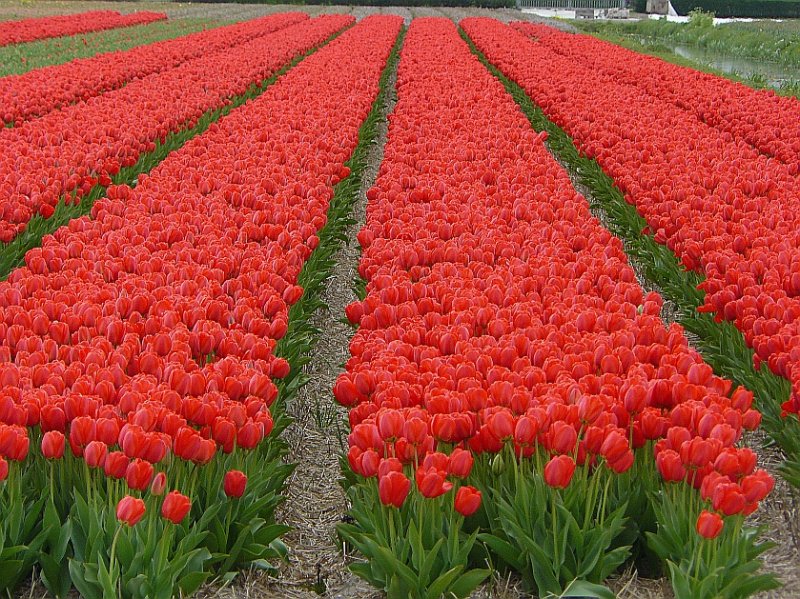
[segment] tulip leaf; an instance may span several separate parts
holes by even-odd
[[[494,535],[486,533],[479,533],[477,538],[487,545],[507,563],[517,571],[522,571],[524,568],[523,558],[518,549],[510,543]]]
[[[463,565],[458,565],[440,575],[428,588],[425,596],[429,599],[437,599],[445,594],[446,591],[449,591],[450,587],[459,575],[464,569]]]
[[[420,585],[427,585],[432,570],[436,562],[443,544],[444,544],[444,539],[440,538],[428,552],[423,552],[421,557],[424,557],[424,559],[418,568],[418,579]]]
[[[191,572],[178,580],[177,586],[183,595],[190,596],[207,580],[210,575],[210,572]]]
[[[467,597],[485,580],[491,575],[491,570],[487,569],[472,569],[460,575],[450,586],[448,590],[452,594],[459,599]]]
[[[102,595],[98,590],[96,586],[97,581],[96,577],[90,574],[91,565],[81,563],[76,560],[69,560],[69,568],[70,576],[73,584],[84,599],[103,599]]]
[[[0,562],[0,589],[8,589],[15,581],[19,572],[22,567],[23,563],[21,560],[3,559]]]
[[[564,598],[609,599],[615,599],[615,594],[608,588],[602,585],[593,583],[583,580],[573,580],[560,596]]]

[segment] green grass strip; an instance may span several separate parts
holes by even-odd
[[[212,19],[179,19],[158,22],[126,28],[105,30],[99,32],[62,37],[0,47],[0,77],[25,73],[41,67],[62,64],[76,59],[93,57],[98,54],[125,50],[214,28],[231,22]]]
[[[156,141],[156,148],[151,152],[142,154],[136,164],[121,169],[119,173],[112,178],[112,185],[132,184],[140,174],[148,173],[167,157],[169,153],[180,148],[190,139],[203,133],[212,124],[249,100],[259,96],[282,75],[312,53],[329,43],[350,27],[346,27],[333,35],[312,50],[296,57],[267,79],[258,84],[252,85],[245,93],[231,98],[230,103],[221,108],[208,111],[191,127],[168,135],[163,143]],[[89,213],[95,201],[104,195],[106,188],[98,184],[77,204],[66,204],[63,199],[58,203],[52,216],[46,219],[38,213],[31,219],[25,231],[7,244],[0,244],[0,279],[4,280],[13,269],[23,264],[25,253],[31,249],[40,246],[42,237],[69,223],[69,221]]]
[[[604,35],[643,38],[649,41],[689,45],[734,57],[739,57],[781,64],[791,67],[800,67],[800,24],[796,20],[776,21],[739,22],[713,25],[708,13],[696,16],[688,23],[672,23],[665,20],[601,21],[576,20],[573,25],[588,33]]]
[[[783,451],[786,459],[781,469],[785,478],[794,486],[800,486],[800,421],[793,417],[782,418],[780,404],[789,397],[792,388],[789,381],[772,373],[765,364],[757,371],[753,365],[753,352],[746,344],[742,333],[730,322],[715,322],[713,316],[695,311],[703,302],[703,293],[696,287],[703,279],[698,273],[685,271],[671,250],[655,241],[652,235],[642,233],[647,224],[634,207],[626,202],[622,193],[595,160],[582,156],[566,133],[546,117],[540,108],[535,105],[520,86],[506,77],[486,59],[461,29],[461,34],[473,52],[514,98],[535,130],[548,132],[547,145],[552,153],[576,175],[579,181],[591,191],[591,207],[604,211],[608,218],[608,229],[623,240],[626,251],[641,268],[645,275],[678,310],[677,321],[694,336],[693,343],[717,374],[730,379],[754,392],[756,407],[763,413],[762,428]]]
[[[797,80],[786,81],[779,87],[773,87],[769,85],[766,78],[758,74],[754,74],[748,77],[743,77],[733,73],[716,69],[708,65],[680,56],[663,44],[657,43],[647,43],[634,37],[611,33],[601,32],[590,32],[594,37],[625,48],[638,53],[655,57],[679,66],[691,68],[695,70],[731,80],[748,86],[758,90],[772,90],[779,95],[793,97],[800,97],[800,73]]]

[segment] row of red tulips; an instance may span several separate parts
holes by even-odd
[[[232,96],[239,95],[268,78],[293,58],[306,52],[354,21],[351,16],[331,15],[303,21],[278,32],[202,56],[169,70],[131,82],[124,87],[0,132],[0,143],[4,148],[0,158],[0,241],[8,242],[23,230],[35,212],[50,218],[58,201],[77,202],[97,184],[108,185],[120,168],[133,165],[142,154],[153,150],[156,143],[171,133],[191,127],[205,112],[224,106]],[[211,191],[211,185],[206,183],[204,193]]]
[[[21,75],[0,78],[0,117],[5,124],[20,123],[48,113],[59,108],[97,96],[120,87],[130,81],[174,68],[188,61],[213,52],[218,52],[279,30],[308,18],[304,13],[282,13],[159,42],[138,47],[122,52],[113,52],[30,71]]]
[[[716,319],[733,322],[753,349],[756,368],[765,361],[773,372],[792,381],[793,397],[782,406],[790,413],[800,409],[800,355],[797,350],[799,337],[796,315],[800,313],[800,238],[796,235],[799,198],[792,166],[768,158],[728,133],[712,128],[667,101],[655,101],[652,96],[629,85],[598,74],[592,65],[569,59],[499,23],[487,21],[466,23],[478,46],[506,75],[517,82],[554,122],[568,132],[580,150],[597,161],[646,220],[657,242],[667,245],[689,270],[697,270],[706,276],[699,288],[706,293],[701,311],[716,313]]]
[[[282,466],[273,428],[287,424],[269,410],[278,393],[275,381],[289,374],[289,363],[273,354],[276,341],[287,333],[288,308],[303,296],[297,277],[317,246],[335,184],[348,176],[346,163],[358,141],[358,131],[377,94],[380,74],[403,21],[399,17],[369,17],[287,73],[261,95],[173,153],[134,188],[113,185],[89,216],[74,220],[26,256],[27,267],[18,269],[0,286],[2,394],[0,437],[0,503],[44,514],[26,542],[25,566],[38,560],[43,579],[53,593],[63,597],[72,582],[85,597],[168,597],[193,591],[211,571],[221,573],[252,560],[263,567],[282,551],[277,537],[286,530],[272,521],[279,490],[290,469]],[[351,17],[329,17],[309,24],[319,34],[321,24],[350,23]],[[0,563],[11,559],[0,545]],[[5,534],[14,523],[4,520]]]
[[[48,38],[65,36],[143,24],[167,19],[166,14],[144,11],[123,15],[115,11],[92,11],[83,13],[59,16],[52,16],[0,22],[0,46],[31,41]]]
[[[752,394],[717,376],[688,345],[679,325],[666,326],[660,318],[661,298],[656,294],[643,295],[619,241],[601,226],[506,91],[473,56],[449,20],[413,20],[402,53],[398,76],[398,102],[390,121],[389,139],[376,185],[368,193],[367,223],[357,236],[363,251],[358,273],[366,280],[366,298],[347,307],[347,317],[360,327],[350,344],[351,356],[333,391],[338,401],[350,408],[349,464],[355,525],[341,527],[342,535],[370,558],[371,564],[355,571],[396,596],[427,596],[430,586],[463,597],[486,571],[467,571],[476,535],[491,549],[492,561],[518,570],[542,594],[563,592],[577,581],[593,592],[608,592],[597,585],[631,555],[631,543],[644,544],[646,531],[667,539],[688,522],[701,533],[676,546],[664,541],[655,551],[684,570],[691,564],[692,593],[703,587],[722,594],[736,586],[740,572],[717,568],[751,540],[739,534],[743,515],[753,511],[774,485],[770,475],[756,468],[754,453],[734,447],[744,428],[756,428],[761,416],[751,408]],[[667,485],[679,508],[674,519],[657,503]],[[722,540],[710,541],[722,532],[723,515],[731,521]],[[707,560],[705,544],[714,542],[716,558]],[[437,541],[441,540],[450,550],[443,556]]]
[[[556,53],[593,69],[597,75],[632,86],[648,94],[660,102],[670,102],[710,126],[745,141],[767,156],[775,157],[785,163],[790,173],[796,176],[800,171],[800,103],[795,97],[779,96],[773,91],[757,91],[745,85],[723,78],[667,63],[659,59],[646,56],[589,36],[567,34],[547,26],[518,22],[510,25]]]

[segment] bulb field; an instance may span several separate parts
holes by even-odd
[[[0,344],[0,592],[12,598],[330,597],[449,598],[569,597],[782,598],[800,594],[800,555],[793,513],[800,477],[800,101],[537,22],[514,10],[349,10],[345,7],[282,7],[168,29],[182,12],[98,11],[0,20],[0,42],[21,65],[28,53],[40,66],[0,78]],[[160,27],[140,42],[107,31]],[[105,50],[72,58],[80,39]]]

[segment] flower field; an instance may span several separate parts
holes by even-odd
[[[94,11],[80,14],[27,19],[16,21],[8,21],[0,23],[0,46],[48,38],[130,26],[158,21],[167,18],[165,14],[148,12],[144,11],[127,15],[123,15],[113,11]]]
[[[125,52],[109,53],[56,66],[37,69],[16,77],[6,77],[0,80],[0,102],[4,112],[2,118],[5,124],[18,124],[79,101],[83,101],[121,87],[131,81],[174,68],[181,64],[212,52],[224,51],[248,41],[284,28],[308,17],[301,13],[285,13],[134,48]]]
[[[751,359],[757,371],[764,362],[771,372],[792,382],[792,392],[783,397],[778,388],[758,406],[769,416],[768,429],[788,454],[791,471],[798,469],[797,424],[796,414],[800,375],[795,316],[797,312],[795,218],[791,208],[797,200],[797,142],[791,143],[791,130],[800,108],[796,100],[756,91],[728,82],[716,84],[715,79],[645,58],[637,85],[592,65],[569,59],[542,43],[536,43],[496,22],[466,23],[480,49],[508,76],[518,82],[551,120],[569,134],[581,152],[594,159],[644,219],[655,240],[675,252],[684,268],[701,274],[697,287],[704,293],[696,310],[715,314],[715,320],[732,322],[754,352]],[[706,93],[706,104],[726,96],[715,91],[726,86],[738,93],[739,100],[719,101],[719,109],[699,107],[693,96]],[[677,91],[672,99],[647,83],[662,75],[667,82],[674,71]],[[548,78],[539,75],[533,58],[561,68],[550,68]],[[712,88],[688,82],[711,78]],[[623,121],[630,134],[622,134],[619,128]],[[748,122],[745,127],[739,115],[746,113]],[[775,119],[789,125],[778,129]],[[670,126],[652,126],[656,121]]]
[[[284,591],[246,592],[246,596],[332,596],[331,557],[292,527],[319,496],[340,496],[324,539],[354,576],[335,595],[359,579],[393,599],[494,596],[505,579],[527,596],[612,598],[624,570],[659,580],[678,599],[744,598],[778,589],[762,514],[778,490],[800,485],[800,311],[795,208],[800,147],[797,101],[678,67],[590,38],[540,25],[491,19],[302,13],[273,14],[0,78],[0,334],[0,591],[15,596],[163,599],[217,593],[255,576]],[[25,20],[38,37],[69,35],[103,19],[88,14]],[[320,344],[341,357],[318,397],[308,398]],[[329,475],[310,480],[294,449],[321,436],[327,444],[310,452]],[[299,561],[316,571],[280,587],[288,567]],[[777,443],[780,470],[758,442],[763,431]],[[351,301],[327,300],[335,285]],[[348,259],[354,275],[340,276]]]

